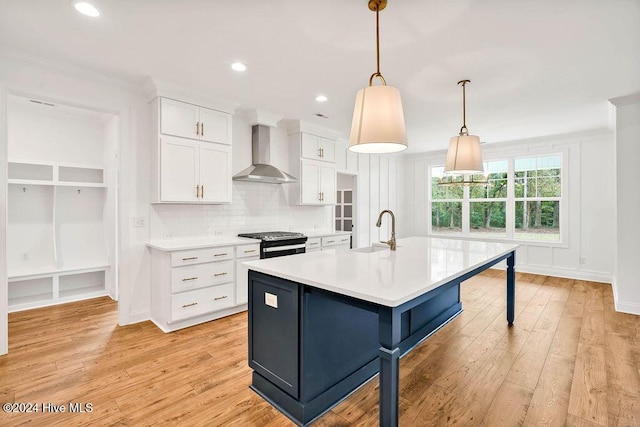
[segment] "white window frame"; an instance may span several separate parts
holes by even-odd
[[[444,163],[443,159],[439,162],[430,162],[427,166],[427,212],[429,216],[427,223],[427,234],[432,237],[445,238],[459,238],[473,240],[487,240],[520,244],[534,246],[568,248],[569,188],[569,152],[568,147],[546,147],[542,149],[534,149],[516,153],[496,153],[492,155],[485,155],[484,162],[506,160],[508,168],[507,175],[507,198],[489,199],[493,201],[504,201],[506,205],[506,237],[495,237],[489,236],[475,237],[470,232],[470,203],[490,200],[488,199],[470,199],[469,187],[464,187],[462,203],[462,233],[449,234],[434,232],[431,219],[433,202],[459,202],[459,199],[432,199],[432,169],[436,167],[442,167]],[[561,197],[515,198],[515,163],[516,159],[552,156],[553,155],[560,155],[562,160],[561,181]],[[529,201],[541,200],[545,201],[558,200],[560,204],[560,216],[559,220],[560,234],[560,241],[546,241],[515,239],[515,202],[524,200]]]

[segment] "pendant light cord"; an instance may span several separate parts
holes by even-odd
[[[373,80],[375,77],[379,78],[382,82],[382,84],[386,86],[386,82],[384,78],[380,72],[380,54],[379,31],[379,9],[380,7],[378,3],[375,10],[376,14],[376,51],[377,65],[377,69],[376,73],[372,74],[369,81],[369,86],[373,86]]]
[[[457,83],[462,85],[463,99],[463,126],[461,127],[459,135],[461,136],[466,135],[468,135],[468,130],[466,126],[466,90],[465,92],[466,83],[467,83],[471,82],[468,80],[462,80]]]

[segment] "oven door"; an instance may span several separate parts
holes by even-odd
[[[305,253],[305,242],[264,242],[262,246],[261,258],[270,258],[303,253]]]

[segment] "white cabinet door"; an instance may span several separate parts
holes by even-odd
[[[336,144],[334,141],[324,138],[318,138],[318,145],[321,155],[321,160],[329,162],[335,162],[336,158]]]
[[[254,257],[250,257],[244,258],[236,261],[236,305],[242,304],[246,304],[248,301],[248,268],[242,265],[242,262],[256,260],[260,259],[258,255]]]
[[[321,204],[320,197],[320,167],[317,163],[302,160],[301,163],[301,175],[300,179],[301,195],[301,204]]]
[[[301,157],[309,159],[326,161],[329,162],[335,162],[336,157],[335,150],[335,142],[329,139],[309,134],[303,133],[301,135]]]
[[[199,107],[194,105],[165,98],[161,98],[160,103],[160,132],[164,134],[197,139],[199,138],[197,127],[199,119]]]
[[[301,136],[301,157],[309,159],[313,159],[320,160],[319,137],[310,134],[302,133]]]
[[[198,175],[198,150],[199,142],[190,140],[168,137],[162,137],[161,141],[160,166],[160,185],[161,201],[172,202],[193,202],[198,201],[197,195]]]
[[[331,166],[320,166],[320,191],[322,195],[323,202],[321,203],[330,205],[336,203],[336,171],[335,167]]]
[[[224,145],[202,142],[199,149],[199,183],[201,186],[201,201],[208,202],[231,202],[231,154],[230,147]]]
[[[200,113],[199,120],[201,124],[201,140],[230,145],[231,143],[231,117],[229,114],[206,108],[200,107]]]

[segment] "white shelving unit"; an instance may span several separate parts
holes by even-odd
[[[8,104],[8,137],[9,142],[7,220],[8,303],[10,312],[56,304],[111,294],[115,296],[116,280],[112,261],[116,243],[115,216],[115,185],[116,179],[109,154],[116,145],[114,128],[118,125],[116,116],[60,105],[52,107],[17,96],[10,96]]]

